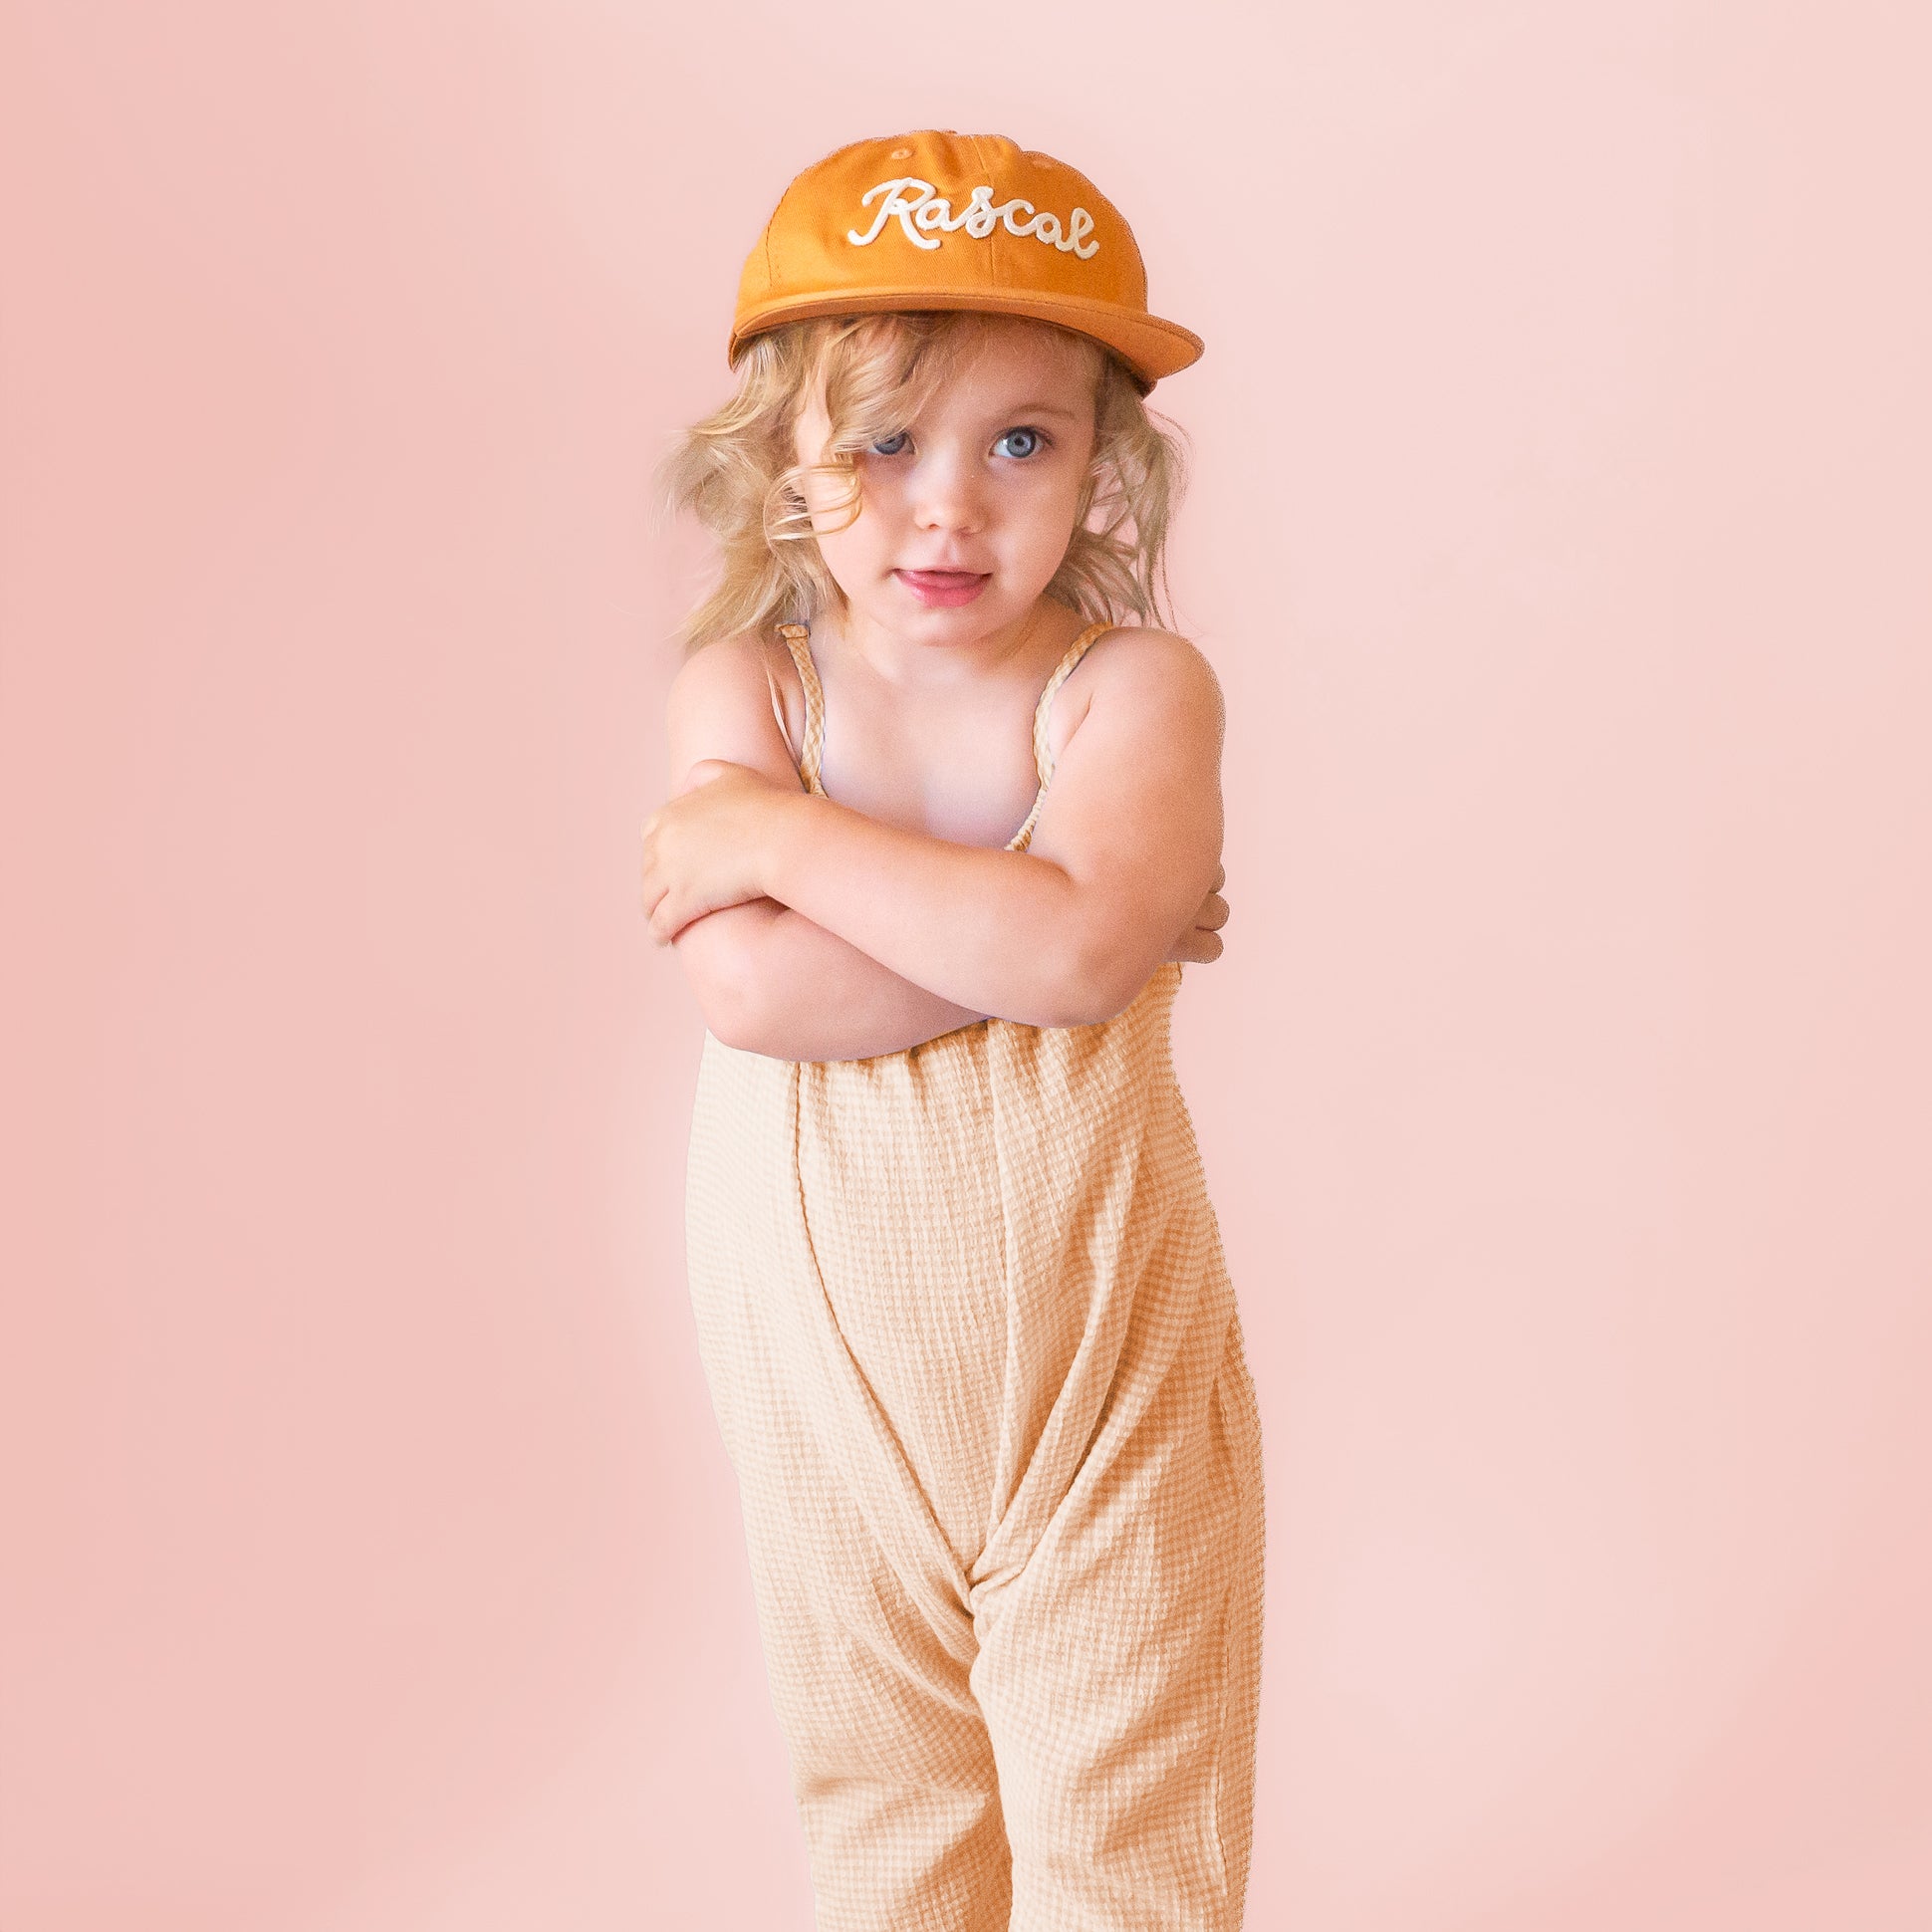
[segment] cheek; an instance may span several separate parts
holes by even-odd
[[[889,479],[873,476],[860,478],[860,513],[848,522],[851,513],[844,508],[827,508],[823,516],[815,515],[815,526],[821,526],[822,549],[850,557],[860,557],[888,544],[897,527],[901,508],[900,495]],[[828,505],[843,505],[844,501],[836,489],[828,487],[823,498]]]
[[[1068,471],[1053,475],[1041,474],[1013,504],[1008,523],[1014,539],[1032,552],[1061,554],[1072,535],[1085,472]]]

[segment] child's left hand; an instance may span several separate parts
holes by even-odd
[[[709,758],[691,767],[688,789],[659,808],[643,825],[642,905],[653,944],[668,944],[685,925],[710,912],[767,896],[763,880],[768,838],[775,804],[786,796],[783,789],[756,768]]]

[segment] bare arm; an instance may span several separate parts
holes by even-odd
[[[725,1044],[781,1059],[804,1061],[852,1059],[897,1052],[985,1017],[912,983],[840,937],[768,897],[709,913],[685,926],[673,942],[711,1032]],[[707,757],[753,766],[780,784],[802,784],[773,715],[761,647],[749,636],[706,645],[681,668],[670,695],[667,720],[673,795],[686,790],[690,768]]]
[[[1111,1017],[1128,1003],[1165,956],[1216,877],[1223,826],[1218,774],[1224,717],[1218,681],[1194,645],[1165,631],[1136,627],[1114,633],[1094,650],[1096,677],[1086,714],[1062,755],[1028,852],[953,844],[877,822],[831,801],[799,793],[773,799],[759,868],[768,893],[912,982],[970,1009],[1041,1027],[1080,1025]]]
[[[730,1018],[710,1031],[727,1044],[776,1058],[800,1061],[848,1060],[898,1052],[987,1017],[958,1006],[907,981],[797,912],[766,898],[708,914],[686,926],[673,943],[690,968],[709,945],[729,956],[725,971],[735,975]],[[722,939],[706,939],[703,930],[719,921],[733,921],[733,930]]]

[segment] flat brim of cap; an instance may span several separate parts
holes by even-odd
[[[1013,315],[1053,323],[1092,338],[1116,353],[1149,388],[1159,379],[1192,365],[1204,352],[1203,340],[1177,324],[1108,304],[1027,291],[976,291],[942,295],[927,287],[803,296],[764,304],[736,325],[728,345],[727,361],[734,365],[745,341],[780,324],[817,317],[903,311],[934,312],[960,309]]]

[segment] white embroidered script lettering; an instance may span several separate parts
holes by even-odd
[[[985,239],[1000,224],[1017,237],[1032,236],[1046,245],[1087,260],[1098,252],[1099,242],[1086,240],[1093,231],[1094,219],[1087,209],[1075,206],[1063,231],[1059,216],[1049,211],[1037,211],[1031,202],[1018,196],[994,205],[990,184],[974,187],[965,205],[955,215],[949,198],[939,195],[934,184],[915,177],[902,177],[877,183],[861,196],[861,207],[880,197],[864,234],[849,228],[846,238],[851,245],[866,246],[880,234],[888,220],[897,219],[906,238],[915,246],[929,251],[942,245],[939,238],[920,231],[963,232],[976,239]],[[1015,219],[1019,210],[1025,210],[1025,218]]]

